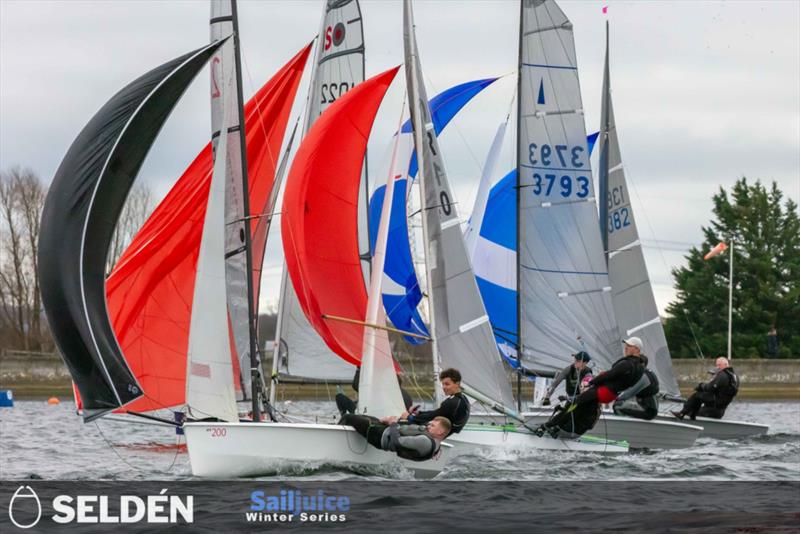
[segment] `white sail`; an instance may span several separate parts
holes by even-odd
[[[387,330],[371,327],[369,325],[385,326],[386,318],[382,303],[382,285],[385,277],[384,269],[395,180],[406,176],[398,167],[398,151],[399,137],[395,136],[390,168],[387,178],[386,190],[372,262],[372,269],[366,317],[359,384],[358,413],[366,413],[376,417],[399,415],[405,408],[395,370]]]
[[[633,336],[640,337],[644,344],[643,353],[649,357],[649,367],[658,375],[661,391],[674,395],[681,395],[672,368],[670,354],[645,263],[622,162],[611,97],[607,22],[605,69],[603,87],[601,125],[599,140],[599,180],[600,198],[607,201],[601,205],[601,230],[606,248],[609,276],[612,288],[612,299],[621,338]]]
[[[306,117],[305,132],[329,105],[357,84],[364,81],[364,41],[360,7],[357,0],[327,0],[318,39]],[[303,313],[291,282],[287,280],[287,271],[284,265],[273,367],[274,373],[318,380],[349,380],[353,376],[354,368],[331,351],[316,333]],[[359,241],[361,250],[368,258],[367,205],[367,181],[363,180],[364,193],[359,212]]]
[[[530,369],[557,370],[572,360],[570,355],[580,350],[588,351],[601,368],[608,368],[622,353],[610,292],[610,286],[597,221],[597,209],[587,146],[572,27],[570,22],[553,0],[522,0],[521,18],[518,106],[518,279],[521,353],[523,364]]]
[[[212,417],[231,422],[238,421],[229,335],[226,293],[225,232],[225,209],[227,153],[228,135],[221,135],[214,154],[214,164],[197,266],[190,327],[187,361],[186,399],[189,415],[199,419]],[[222,105],[222,127],[227,126],[229,117],[227,102]],[[230,98],[229,85],[219,86],[221,100]],[[221,48],[232,48],[234,43],[230,40]],[[212,99],[215,92],[212,82]]]
[[[243,170],[238,97],[239,92],[235,61],[235,44],[231,37],[231,42],[222,47],[210,60],[211,78],[212,147],[218,155],[220,137],[227,137],[226,151],[227,164],[225,168],[225,258],[228,318],[230,326],[231,347],[238,362],[239,374],[233,378],[238,382],[239,399],[250,398],[250,327],[248,298],[244,216],[245,211],[242,174]],[[232,0],[212,0],[210,24],[211,41],[228,38],[234,33]],[[227,91],[232,92],[230,99],[223,94]],[[227,121],[223,121],[223,114],[227,114]]]
[[[434,358],[437,353],[442,366],[459,368],[465,384],[483,396],[507,406],[513,405],[513,398],[487,315],[483,305],[469,260],[454,200],[435,133],[422,76],[413,24],[413,14],[410,0],[404,0],[404,31],[405,65],[415,144],[419,161],[423,227],[431,316],[431,332],[435,339]]]

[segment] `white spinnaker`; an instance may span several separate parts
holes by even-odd
[[[308,105],[306,116],[305,133],[329,105],[357,84],[364,81],[364,49],[363,30],[360,7],[357,0],[327,0],[318,38]],[[303,313],[284,264],[276,342],[275,346],[273,371],[283,375],[321,380],[349,380],[353,375],[355,368],[331,351],[317,334]],[[367,181],[362,179],[363,193],[359,208],[359,241],[362,254],[368,254],[367,203]]]
[[[398,164],[398,152],[399,138],[395,135],[390,171],[387,175],[386,191],[379,224],[372,264],[372,268],[364,336],[359,384],[358,413],[366,413],[376,417],[399,415],[405,408],[395,370],[387,330],[372,327],[368,325],[385,326],[386,318],[382,300],[382,288],[384,277],[384,268],[395,180],[405,178],[405,173],[396,167],[408,166]]]
[[[404,32],[405,66],[415,143],[419,165],[419,180],[422,197],[423,233],[425,238],[426,266],[431,313],[431,332],[435,339],[434,359],[437,351],[442,367],[454,367],[460,370],[464,383],[484,397],[508,407],[513,405],[513,397],[503,365],[469,260],[454,200],[435,133],[422,76],[413,24],[413,13],[410,0],[404,0]]]
[[[225,208],[227,152],[228,136],[222,135],[215,151],[213,172],[210,187],[197,266],[190,327],[187,362],[186,399],[189,414],[195,418],[215,417],[227,421],[238,421],[229,335],[226,293],[225,234]],[[226,126],[229,114],[227,105],[223,105],[222,126]],[[230,87],[222,87],[222,98],[230,98]],[[234,47],[230,39],[222,48]]]
[[[587,147],[572,25],[553,0],[523,0],[521,14],[518,108],[518,166],[519,244],[518,265],[520,320],[519,328],[523,362],[526,367],[541,370],[561,369],[572,360],[571,354],[581,350],[588,351],[601,368],[608,368],[622,353],[610,294],[611,290],[597,220],[597,208]]]
[[[224,135],[227,139],[225,154],[227,159],[225,182],[225,259],[228,318],[230,322],[230,343],[239,364],[239,376],[235,376],[240,401],[251,396],[250,366],[250,340],[245,237],[242,151],[239,118],[238,85],[236,73],[234,42],[232,37],[229,44],[222,47],[210,60],[211,77],[212,147],[218,155],[219,141]],[[233,10],[231,0],[212,0],[210,24],[211,41],[228,38],[233,34]],[[230,98],[224,94],[227,90],[231,93]],[[225,113],[228,119],[223,119]]]
[[[605,209],[601,210],[601,227],[606,239],[609,276],[612,288],[612,299],[619,327],[619,335],[622,339],[632,336],[640,337],[644,344],[643,353],[649,357],[649,366],[658,376],[661,391],[680,396],[680,391],[672,368],[670,354],[645,263],[622,162],[611,97],[607,22],[606,55],[603,88],[601,126],[599,140],[600,165],[599,174],[600,192],[606,199]]]

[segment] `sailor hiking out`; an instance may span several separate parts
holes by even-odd
[[[698,416],[720,419],[724,416],[725,410],[738,393],[739,385],[739,379],[726,357],[719,357],[715,363],[717,370],[711,381],[698,384],[693,394],[688,398],[680,412],[671,412],[679,419],[689,416],[692,421]]]
[[[443,369],[439,375],[442,388],[447,397],[436,410],[420,411],[418,406],[414,407],[408,411],[401,414],[400,419],[415,424],[427,423],[438,417],[443,417],[451,421],[452,427],[448,434],[459,433],[466,424],[470,415],[470,403],[466,396],[461,389],[461,374],[456,368]]]
[[[426,425],[398,424],[398,417],[390,416],[379,419],[366,415],[345,414],[342,418],[341,424],[351,426],[360,434],[365,437],[369,444],[379,449],[394,452],[401,458],[414,461],[423,461],[433,458],[439,451],[443,440],[450,434],[451,424],[447,418],[439,416],[435,418]]]
[[[580,409],[585,405],[592,406],[596,403],[612,403],[620,393],[636,384],[643,374],[645,367],[641,352],[643,344],[640,338],[632,337],[624,341],[624,357],[616,361],[608,371],[601,373],[589,382],[589,388],[580,394],[568,408],[563,410],[544,425],[538,429],[540,433],[553,428],[560,427],[568,421],[574,411]]]
[[[657,396],[659,392],[659,384],[657,376],[649,369],[645,368],[641,378],[631,387],[620,393],[613,406],[613,410],[616,415],[624,415],[640,419],[651,420],[657,416],[659,406]],[[646,368],[648,361],[646,357],[642,355]]]

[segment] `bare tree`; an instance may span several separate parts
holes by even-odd
[[[29,350],[40,350],[49,343],[44,338],[42,328],[42,312],[37,271],[39,224],[46,193],[46,189],[37,175],[31,169],[16,167],[0,173],[0,328],[5,335],[1,342],[10,348]]]
[[[129,244],[149,216],[153,208],[153,192],[146,184],[139,182],[131,189],[122,212],[116,226],[109,249],[106,269],[109,274]]]

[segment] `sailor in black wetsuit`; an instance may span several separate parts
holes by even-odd
[[[739,379],[726,358],[722,357],[716,359],[715,364],[718,370],[711,381],[699,384],[692,395],[687,399],[681,411],[671,413],[679,419],[689,416],[693,421],[698,416],[720,419],[724,416],[726,408],[737,394],[739,387]]]
[[[641,352],[643,344],[640,338],[632,337],[624,341],[624,357],[616,361],[610,370],[599,374],[597,377],[593,378],[588,389],[580,394],[570,406],[556,415],[547,422],[537,429],[537,434],[541,435],[545,431],[553,432],[556,427],[561,427],[570,417],[572,412],[578,409],[584,404],[603,403],[609,403],[615,400],[619,393],[632,386],[640,379],[644,371],[644,363]]]
[[[461,390],[461,375],[459,371],[451,367],[442,371],[439,376],[441,385],[444,392],[448,396],[437,409],[428,411],[421,411],[413,409],[402,414],[400,419],[406,419],[409,423],[416,424],[426,423],[438,416],[446,417],[451,423],[452,427],[448,435],[454,433],[459,433],[468,421],[470,413],[470,404],[467,398]]]
[[[340,386],[337,386],[337,392],[335,399],[339,412],[343,415],[348,413],[352,414],[356,412],[357,403],[345,395]],[[411,396],[402,386],[402,380],[400,375],[397,375],[398,383],[401,387],[400,388],[401,393],[406,409],[410,409],[413,403],[413,400]],[[358,393],[360,376],[360,367],[358,367],[355,372],[351,386]]]
[[[650,369],[645,369],[643,374],[639,381],[633,386],[620,393],[613,406],[613,410],[616,415],[623,415],[646,420],[651,420],[655,418],[658,413],[658,403],[657,396],[659,392],[659,384],[657,376]],[[642,358],[647,366],[647,358],[643,355]],[[631,402],[625,402],[631,399]]]
[[[547,429],[553,438],[572,438],[579,437],[594,427],[601,414],[601,404],[596,400],[585,403],[572,410],[567,418],[561,418],[558,425],[548,425],[549,421],[536,430],[537,435],[542,436]],[[587,374],[582,380],[578,387],[578,393],[582,393],[588,389],[592,376]],[[563,412],[569,410],[572,403],[569,402],[563,406],[557,406],[554,411],[553,418],[557,417]]]
[[[544,397],[542,404],[546,406],[550,404],[550,398],[560,383],[564,380],[567,399],[573,399],[580,393],[579,386],[586,375],[592,375],[592,370],[588,368],[587,363],[592,360],[590,356],[586,351],[581,351],[573,355],[575,361],[571,364],[560,371],[554,378]]]
[[[424,461],[433,457],[439,452],[441,443],[449,434],[451,425],[449,420],[443,417],[436,417],[425,425],[398,424],[398,418],[393,416],[380,419],[366,415],[345,414],[342,418],[341,424],[351,426],[360,434],[365,437],[370,445],[382,450],[394,452],[401,458],[416,461]]]

